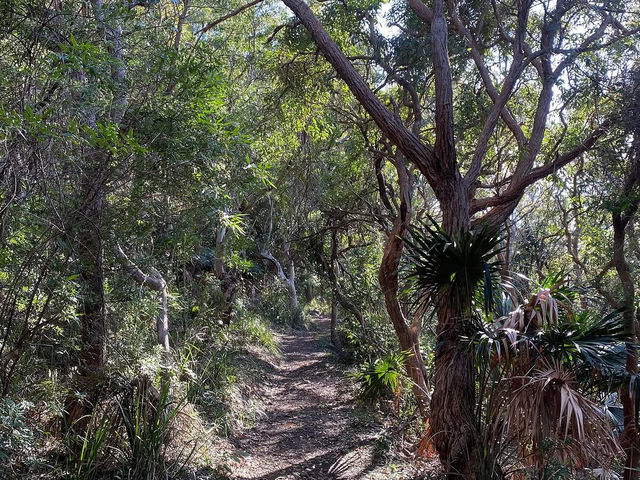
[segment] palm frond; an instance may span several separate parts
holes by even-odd
[[[626,354],[623,349],[625,338],[623,319],[618,311],[602,317],[598,314],[588,311],[573,314],[562,322],[548,327],[536,335],[536,344],[543,355],[550,358],[573,363],[576,369],[591,373],[595,370],[601,377],[610,377],[619,375],[625,369]]]
[[[526,463],[535,464],[540,470],[550,459],[577,469],[590,461],[612,462],[620,450],[617,436],[619,421],[612,418],[613,407],[600,404],[603,392],[614,392],[621,388],[628,388],[640,408],[640,376],[626,372],[627,341],[621,311],[602,316],[601,312],[577,311],[572,294],[575,290],[558,277],[549,281],[538,286],[538,290],[509,313],[490,322],[476,317],[469,325],[473,332],[467,339],[469,347],[475,349],[480,390],[477,395],[483,399],[486,428],[495,437],[507,438],[510,445],[517,445],[520,450],[519,458]]]
[[[540,366],[534,370],[530,376],[507,378],[505,388],[511,389],[511,401],[506,411],[505,423],[507,432],[517,438],[517,443],[530,450],[532,461],[543,463],[549,459],[540,456],[541,452],[546,451],[546,456],[552,455],[560,459],[580,460],[586,462],[596,455],[612,458],[621,451],[613,426],[608,419],[605,410],[583,393],[573,374],[560,363],[543,361]]]
[[[499,282],[499,265],[495,258],[502,250],[502,236],[497,229],[479,228],[462,232],[455,236],[450,236],[432,220],[430,224],[423,224],[421,229],[413,227],[409,229],[410,235],[404,239],[407,249],[404,268],[404,279],[411,283],[414,305],[429,308],[437,308],[444,297],[448,297],[452,304],[467,312],[477,302],[487,312],[495,308],[497,289],[493,286]],[[478,293],[483,300],[479,302]]]

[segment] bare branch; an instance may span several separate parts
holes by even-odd
[[[259,257],[266,260],[270,261],[275,267],[278,275],[281,280],[285,282],[285,283],[289,281],[279,261],[268,251],[263,250],[259,252]]]
[[[152,290],[160,292],[161,296],[161,311],[156,320],[158,342],[163,348],[165,352],[170,352],[169,335],[168,304],[168,290],[167,283],[159,272],[154,269],[151,275],[146,274],[132,261],[128,257],[124,252],[116,240],[114,235],[112,234],[115,244],[115,250],[117,258],[129,274],[138,284],[151,288]]]
[[[477,163],[481,161],[486,149],[486,143],[496,125],[498,116],[502,118],[505,123],[512,132],[518,144],[521,148],[525,146],[527,140],[521,127],[506,105],[512,93],[515,82],[525,67],[530,62],[523,62],[524,57],[523,44],[529,10],[529,4],[519,9],[517,39],[513,39],[514,47],[514,57],[509,72],[505,78],[499,93],[492,80],[488,69],[483,59],[479,49],[471,33],[462,22],[458,14],[456,6],[450,1],[450,9],[452,13],[452,20],[454,28],[462,35],[471,51],[471,55],[482,80],[486,91],[494,104],[494,109],[485,123],[481,140],[486,137],[486,142],[479,141],[468,177],[467,184],[471,184],[475,181],[474,177],[479,170]]]
[[[614,123],[614,118],[609,118],[604,121],[585,138],[582,143],[562,155],[557,156],[555,160],[539,167],[530,170],[528,175],[518,181],[515,175],[511,178],[510,185],[506,192],[500,195],[492,197],[473,200],[471,206],[471,212],[474,213],[481,211],[487,208],[494,207],[493,209],[482,217],[479,221],[485,221],[490,219],[492,223],[498,219],[493,217],[501,218],[510,213],[510,208],[503,207],[507,204],[518,201],[521,197],[526,187],[551,174],[563,167],[594,147],[599,139],[610,130]]]
[[[246,4],[211,22],[196,32],[196,35],[208,32],[212,28],[229,19],[263,2],[265,0],[253,0]]]
[[[434,70],[435,92],[435,123],[436,127],[435,154],[436,160],[443,172],[456,167],[456,152],[454,135],[453,88],[452,78],[449,60],[447,25],[444,16],[444,0],[435,0],[434,5],[433,16],[431,24],[431,37],[432,61]]]

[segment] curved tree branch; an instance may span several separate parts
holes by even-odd
[[[233,17],[258,4],[263,2],[265,0],[252,0],[252,1],[228,13],[209,23],[205,26],[196,32],[196,35],[205,33],[216,26]]]
[[[163,277],[157,270],[153,269],[151,274],[146,274],[126,255],[116,240],[115,245],[116,256],[129,275],[139,284],[161,293],[161,312],[158,316],[156,322],[158,342],[168,354],[170,350],[169,337],[168,304],[168,289],[167,284]]]

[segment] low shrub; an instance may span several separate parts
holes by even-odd
[[[403,365],[407,355],[405,352],[399,353],[391,353],[371,361],[366,362],[361,365],[360,370],[352,374],[358,385],[358,397],[360,401],[371,405],[375,405],[399,395],[401,390],[403,374]]]

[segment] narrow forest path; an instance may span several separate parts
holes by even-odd
[[[236,480],[361,479],[387,479],[391,477],[384,467],[376,467],[376,448],[381,428],[373,413],[355,406],[348,380],[343,369],[329,349],[329,319],[316,317],[311,331],[292,331],[278,335],[283,355],[281,361],[267,372],[265,383],[265,416],[238,441],[239,451],[244,458],[239,464],[232,477]],[[402,476],[393,478],[415,478]]]

